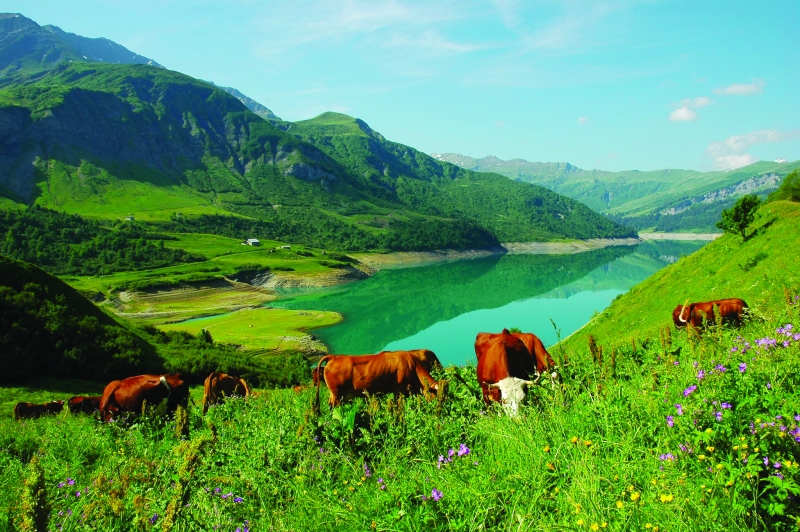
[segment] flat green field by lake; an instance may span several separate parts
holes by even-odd
[[[302,311],[264,308],[250,308],[223,315],[204,318],[160,326],[161,330],[183,330],[195,335],[203,329],[210,332],[215,341],[244,345],[246,350],[269,351],[301,350],[303,343],[308,341],[306,331],[338,323],[342,318],[339,313],[319,311]]]

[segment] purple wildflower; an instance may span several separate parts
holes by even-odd
[[[671,453],[668,452],[659,456],[659,459],[663,461],[673,461],[675,460],[675,456]]]
[[[699,364],[697,361],[693,361],[692,363],[695,368],[697,368]]]
[[[768,456],[765,456],[763,460],[764,466],[767,467],[768,467],[770,462],[768,458]]]
[[[723,417],[723,413],[720,411],[718,411],[714,414],[717,420],[717,421],[721,421]]]
[[[159,516],[156,512],[149,520],[149,521],[151,524],[155,524],[158,519]]]
[[[241,503],[243,502],[243,498],[241,497],[235,497],[234,499],[234,503]]]
[[[696,385],[692,385],[683,391],[683,395],[686,397],[687,397],[693,393],[697,388],[697,386]]]
[[[771,390],[772,389],[771,384],[769,381],[766,384],[766,388]]]
[[[702,369],[700,369],[697,374],[697,379],[700,380],[704,379],[706,375],[706,372]]]
[[[677,414],[680,416],[684,415],[683,414],[682,404],[676,404],[674,405],[677,411]]]
[[[448,450],[448,458],[452,459],[456,452],[455,450],[451,448],[451,449]]]
[[[459,446],[458,453],[458,457],[469,455],[471,451],[470,450],[465,444],[461,443]]]
[[[777,461],[773,463],[773,467],[776,469],[780,469],[782,465],[779,461]]]
[[[431,493],[431,497],[433,500],[438,502],[443,496],[442,492],[435,488],[433,488]]]
[[[724,409],[731,409],[732,407],[731,403],[723,402],[719,405]]]
[[[774,475],[775,476],[782,480],[784,480],[784,476],[781,474],[776,472]]]
[[[677,361],[674,361],[673,365],[675,366],[679,366],[680,365],[679,361],[675,360]]]
[[[744,373],[745,372],[747,368],[747,364],[743,362],[738,366],[738,369],[740,373]]]
[[[727,369],[724,365],[720,364],[719,364],[715,366],[715,369],[721,373],[723,373],[727,371]]]
[[[673,416],[669,415],[666,418],[666,425],[669,427],[673,427],[674,425],[674,420]]]
[[[68,478],[67,480],[67,484],[69,485],[73,485],[75,484],[75,480],[72,478]]]
[[[369,479],[372,475],[371,471],[367,463],[365,462],[363,465],[364,472],[364,476]]]

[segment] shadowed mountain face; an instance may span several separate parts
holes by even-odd
[[[135,53],[120,45],[106,38],[89,38],[66,32],[57,26],[47,25],[41,28],[51,33],[64,42],[70,45],[89,62],[103,62],[121,64],[145,64],[161,68],[165,68],[153,60]]]

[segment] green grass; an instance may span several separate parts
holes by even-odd
[[[737,297],[744,299],[757,315],[777,320],[785,296],[784,289],[797,290],[800,286],[800,254],[794,251],[800,247],[800,204],[782,201],[765,204],[759,211],[758,218],[747,234],[756,233],[744,243],[739,236],[727,234],[710,243],[702,249],[661,270],[617,299],[602,313],[565,341],[568,347],[585,347],[589,333],[599,342],[608,345],[630,344],[632,338],[657,337],[659,328],[672,327],[672,309],[688,300],[692,302]]]
[[[336,312],[314,311],[306,311],[260,308],[248,308],[227,314],[202,318],[159,326],[163,331],[182,330],[194,335],[204,328],[210,332],[215,341],[243,345],[246,350],[267,351],[287,351],[298,350],[309,330],[335,324],[341,321],[342,316]]]
[[[36,453],[44,470],[47,500],[52,506],[50,527],[131,530],[150,527],[149,518],[162,530],[248,527],[252,530],[585,530],[716,530],[793,530],[800,508],[788,495],[798,493],[800,448],[788,431],[796,431],[800,397],[796,394],[800,341],[790,341],[791,346],[731,353],[739,334],[753,345],[758,337],[786,337],[774,332],[779,322],[752,323],[741,331],[719,330],[690,343],[682,334],[663,346],[655,341],[635,352],[619,350],[613,362],[607,354],[599,365],[568,350],[569,365],[562,365],[563,388],[536,387],[518,419],[510,419],[497,409],[484,407],[477,397],[474,368],[450,369],[437,376],[450,379],[449,392],[440,400],[370,398],[313,417],[308,408],[314,391],[274,390],[216,407],[203,419],[195,407],[189,411],[190,440],[181,442],[171,423],[148,418],[128,428],[100,424],[84,416],[67,416],[17,423],[6,417],[0,424],[0,520],[8,513],[19,523],[25,480],[33,474],[29,461]],[[0,391],[0,397],[45,399],[42,391],[17,388]],[[797,308],[782,307],[788,320],[798,324]],[[458,371],[471,388],[453,379]],[[691,384],[699,387],[687,396],[683,393]],[[441,500],[432,500],[433,489],[441,493]]]

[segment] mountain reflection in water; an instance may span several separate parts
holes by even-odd
[[[571,255],[502,255],[402,269],[384,270],[365,280],[331,289],[294,293],[272,304],[282,308],[338,311],[344,315],[344,322],[313,332],[335,353],[364,354],[389,349],[408,349],[427,348],[433,350],[444,364],[462,364],[474,361],[473,339],[479,331],[498,332],[504,327],[515,327],[537,334],[547,346],[555,343],[558,337],[550,319],[555,322],[563,338],[584,325],[593,315],[608,306],[615,297],[683,255],[688,255],[703,246],[705,242],[647,242],[639,245],[612,247]]]

